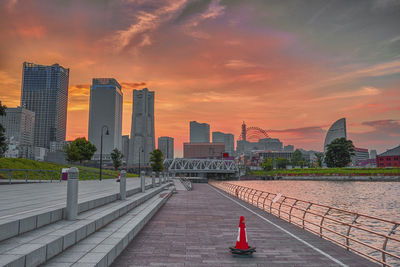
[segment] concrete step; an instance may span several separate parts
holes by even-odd
[[[61,220],[51,224],[13,238],[0,242],[0,266],[37,266],[42,264],[86,237],[100,229],[114,220],[122,216],[132,209],[138,206],[161,192],[171,184],[164,184],[160,187],[150,188],[144,193],[137,193],[123,201],[106,202],[112,197],[107,196],[106,201],[102,198],[97,199],[93,204],[98,208],[92,208],[79,214],[77,220],[71,221]],[[128,194],[132,195],[133,190]]]
[[[65,211],[66,201],[65,203],[61,203],[42,208],[40,208],[27,212],[23,212],[22,214],[3,216],[0,220],[0,241],[1,241],[20,235],[36,229],[59,221],[65,218]],[[81,213],[115,201],[121,198],[119,193],[108,193],[101,193],[94,196],[87,196],[78,199],[78,213]],[[127,190],[127,197],[136,194],[142,190],[138,187]],[[151,183],[146,185],[146,190],[152,187]]]
[[[155,196],[143,204],[133,209],[123,216],[70,248],[45,264],[46,267],[87,266],[110,266],[113,262],[147,223],[169,198],[172,195],[173,187],[168,190]]]

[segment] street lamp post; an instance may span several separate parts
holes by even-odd
[[[141,174],[141,170],[140,157],[142,151],[143,153],[143,149],[140,145],[139,150],[139,177]]]
[[[101,182],[102,178],[102,157],[103,141],[103,135],[104,129],[106,129],[106,133],[104,134],[109,135],[109,131],[107,126],[105,125],[103,125],[101,129],[101,138],[100,155],[100,170],[99,179]]]

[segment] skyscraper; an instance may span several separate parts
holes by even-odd
[[[132,116],[131,133],[128,162],[128,165],[133,166],[141,165],[146,167],[149,163],[150,154],[155,148],[154,119],[154,92],[145,88],[141,90],[133,90],[133,99]]]
[[[233,134],[218,132],[212,132],[212,142],[215,143],[224,143],[225,147],[225,152],[229,154],[229,156],[233,156],[234,150],[234,138]]]
[[[123,157],[122,161],[126,163],[128,162],[129,152],[129,139],[130,141],[129,135],[123,135],[122,138],[122,151]]]
[[[23,62],[22,90],[21,95],[21,107],[35,112],[34,146],[49,148],[50,141],[65,141],[66,131],[68,92],[69,74],[69,70],[57,64],[49,66],[35,64],[33,63]]]
[[[327,150],[327,146],[334,140],[338,138],[347,138],[346,123],[346,119],[344,118],[342,118],[333,123],[327,132],[324,144],[324,152],[328,151]]]
[[[158,149],[162,151],[164,159],[173,159],[174,157],[174,140],[172,137],[168,137],[164,136],[166,137],[159,137],[158,140]]]
[[[90,91],[89,123],[88,136],[88,140],[96,146],[97,150],[93,159],[99,159],[101,143],[101,135],[103,130],[103,152],[104,158],[108,158],[114,148],[118,148],[121,152],[122,146],[122,116],[123,96],[120,84],[113,78],[93,78],[92,85]],[[108,129],[109,135],[106,135],[106,126]]]
[[[206,123],[199,123],[196,121],[191,121],[190,124],[190,143],[210,143],[210,125]]]

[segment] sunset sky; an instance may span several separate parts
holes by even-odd
[[[335,120],[346,117],[349,137],[357,147],[376,149],[381,152],[400,144],[400,0],[335,0],[331,1],[315,0],[246,1],[240,0],[212,1],[178,0],[1,0],[0,5],[0,100],[10,108],[20,104],[22,65],[24,61],[47,65],[57,63],[70,69],[70,78],[67,133],[68,140],[88,134],[89,89],[92,77],[115,77],[124,89],[123,134],[130,134],[132,106],[132,90],[146,87],[155,92],[156,137],[171,136],[175,138],[175,147],[178,157],[182,154],[182,143],[189,140],[189,120],[209,123],[212,131],[224,131],[239,136],[241,123],[266,129],[271,137],[280,138],[284,145],[291,144],[298,148],[322,150],[326,131]]]

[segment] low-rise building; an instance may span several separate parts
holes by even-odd
[[[225,152],[225,147],[224,143],[184,143],[184,158],[195,158],[199,159],[206,158],[219,158],[223,157],[223,153]]]
[[[400,146],[397,146],[396,148],[390,149],[383,153],[378,155],[376,158],[376,163],[377,167],[400,167]]]

